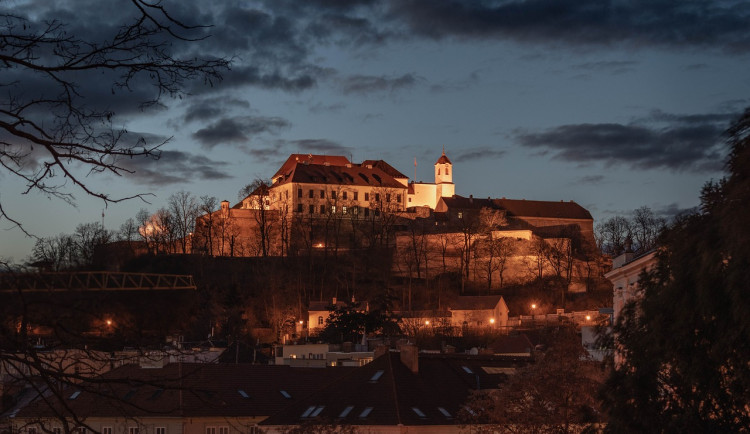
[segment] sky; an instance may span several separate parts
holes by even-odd
[[[19,263],[26,261],[37,238],[72,232],[79,223],[99,222],[112,231],[143,208],[152,212],[167,205],[168,196],[180,190],[237,203],[239,189],[257,179],[269,179],[290,153],[345,155],[354,162],[382,158],[408,176],[418,181],[433,182],[433,165],[444,148],[453,165],[457,195],[576,202],[588,209],[597,222],[647,206],[666,218],[698,205],[701,186],[724,175],[724,131],[750,104],[750,3],[744,1],[582,0],[384,0],[166,1],[161,3],[171,16],[185,23],[207,25],[183,36],[204,38],[193,42],[173,41],[169,48],[175,56],[222,57],[231,60],[231,68],[210,86],[199,80],[186,82],[179,98],[164,95],[158,105],[142,108],[139,103],[154,96],[147,77],[135,77],[129,89],[114,88],[107,73],[84,72],[77,75],[81,99],[89,106],[113,111],[113,128],[128,130],[124,139],[162,145],[160,159],[132,159],[121,163],[133,174],[91,173],[82,178],[89,187],[118,199],[144,193],[142,198],[106,204],[58,174],[47,181],[73,196],[69,201],[39,193],[0,165],[0,205],[23,229],[7,219],[0,219],[0,258]],[[134,16],[134,4],[121,0],[1,0],[0,15],[12,15],[34,29],[55,18],[67,33],[92,42],[108,36]],[[45,78],[0,65],[0,81],[5,89],[0,100],[45,91]],[[26,165],[32,171],[42,163],[35,149]],[[5,130],[0,130],[2,143],[12,143]]]

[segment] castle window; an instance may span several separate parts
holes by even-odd
[[[285,190],[285,199],[288,199],[289,197],[289,191],[287,190]]]
[[[311,198],[315,197],[314,196],[314,192],[311,188],[308,193],[308,197]]]
[[[343,192],[342,193],[342,198],[343,200],[347,200],[347,192],[345,191]]]
[[[391,202],[391,195],[390,193],[386,193],[386,202]]]
[[[364,208],[364,216],[367,217],[369,216],[369,208]]]
[[[337,192],[334,190],[332,190],[331,193],[331,198],[335,200],[337,197]]]
[[[302,213],[303,211],[303,206],[300,202],[300,204],[298,204],[297,208],[297,212]]]
[[[441,175],[441,170],[442,169],[438,168],[438,175]]]
[[[325,214],[325,209],[326,209],[325,205],[320,205],[320,215]]]
[[[318,320],[318,325],[323,325],[324,323],[324,321],[323,316],[318,316],[317,322]]]
[[[325,190],[320,190],[320,197],[321,199],[325,198]]]
[[[313,214],[314,212],[314,210],[315,206],[311,204],[310,206],[309,204],[309,214]]]
[[[457,218],[460,219],[462,219],[463,215],[463,213],[462,212],[458,212],[457,214]]]
[[[374,214],[376,217],[380,215],[380,211],[379,209],[375,209],[374,212]]]
[[[354,192],[353,193],[353,200],[357,201],[358,199],[358,192],[356,191]]]
[[[369,192],[365,192],[364,195],[364,199],[365,201],[369,201]]]
[[[353,208],[352,206],[352,214],[357,215],[358,213],[358,206],[354,206]]]
[[[397,203],[401,203],[401,195],[399,194],[396,195]]]
[[[347,208],[346,206],[342,206],[342,214],[347,214]]]
[[[331,213],[334,214],[336,213],[336,206],[334,205],[332,206],[331,207]]]
[[[375,202],[380,202],[380,195],[379,193],[375,193]]]
[[[450,173],[449,174],[449,169],[447,166],[446,168],[445,175],[449,175]]]
[[[301,198],[302,198],[302,190],[300,187],[298,190],[298,197]]]

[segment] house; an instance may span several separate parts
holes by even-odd
[[[358,345],[338,345],[323,343],[297,343],[295,344],[286,344],[276,347],[275,363],[278,365],[288,365],[294,367],[316,367],[320,368],[342,366],[351,367],[362,366],[372,361],[374,353]]]
[[[483,356],[473,356],[454,354],[421,354],[414,345],[401,345],[399,351],[383,351],[373,362],[355,370],[314,393],[295,401],[281,411],[263,421],[261,427],[269,433],[282,432],[291,426],[310,427],[335,423],[354,427],[359,433],[455,433],[466,429],[458,417],[471,391],[496,388],[506,379],[507,371],[524,365],[528,360],[509,357]]]
[[[259,433],[258,424],[270,415],[280,412],[291,403],[298,401],[338,379],[351,373],[352,368],[292,368],[288,366],[237,364],[208,364],[175,363],[159,368],[146,368],[133,364],[120,367],[90,381],[56,390],[55,394],[44,392],[24,407],[15,410],[10,419],[15,433],[23,427],[26,433],[57,432],[62,429],[60,416],[75,427],[83,422],[88,430],[105,434],[134,434],[145,432],[156,434],[236,434]]]
[[[613,259],[612,264],[612,270],[604,275],[613,285],[613,324],[616,324],[620,317],[622,310],[626,304],[637,299],[640,296],[639,291],[639,282],[640,274],[653,268],[658,262],[655,249],[636,256],[630,249],[626,249],[626,252]],[[622,355],[615,350],[614,356],[616,365],[622,361]]]
[[[451,323],[453,327],[460,327],[461,329],[496,328],[503,328],[507,327],[509,310],[505,301],[501,295],[491,295],[487,296],[459,296],[451,303],[449,303],[449,310],[451,314]]]

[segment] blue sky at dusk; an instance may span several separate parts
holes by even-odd
[[[159,160],[136,159],[125,164],[136,173],[128,176],[93,174],[83,179],[116,198],[151,192],[147,204],[137,199],[106,206],[70,184],[63,188],[75,196],[75,206],[31,191],[24,195],[26,184],[0,169],[0,202],[6,212],[37,237],[73,232],[77,224],[104,220],[105,228],[116,229],[141,208],[156,212],[173,192],[183,190],[237,202],[240,188],[258,178],[268,179],[291,153],[346,155],[354,160],[383,159],[412,178],[417,158],[417,181],[433,181],[433,166],[443,147],[453,163],[457,195],[576,201],[590,210],[596,222],[646,205],[665,217],[698,205],[702,184],[722,177],[725,152],[721,133],[750,103],[750,3],[739,1],[666,1],[534,0],[524,1],[372,0],[246,1],[203,2],[187,0],[162,2],[172,15],[187,23],[213,24],[206,40],[172,46],[176,55],[231,57],[232,67],[218,84],[188,83],[188,97],[162,100],[162,106],[140,111],[137,103],[152,90],[135,82],[131,91],[112,92],[105,78],[82,75],[83,93],[92,106],[112,108],[116,126],[128,129],[127,141],[143,137],[150,144],[169,138]],[[0,2],[0,7],[36,23],[55,17],[69,25],[69,31],[94,38],[108,33],[132,13],[130,1],[15,1]],[[0,257],[21,262],[30,254],[34,241],[7,220],[0,220]],[[2,83],[12,82],[14,71],[0,68]],[[16,91],[34,83],[21,81]]]

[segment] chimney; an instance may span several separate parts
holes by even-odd
[[[402,363],[414,373],[418,373],[418,348],[413,344],[407,343],[400,346],[400,359]]]
[[[379,346],[378,344],[374,350],[374,354],[373,357],[374,359],[379,357],[389,352],[389,347],[386,345],[380,344]]]

